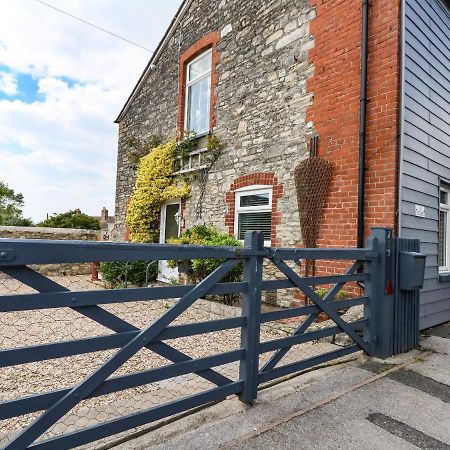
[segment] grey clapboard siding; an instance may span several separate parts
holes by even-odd
[[[404,70],[402,133],[402,150],[400,200],[400,235],[405,237],[422,239],[421,250],[428,255],[424,285],[421,296],[421,329],[450,320],[450,283],[439,282],[438,261],[439,192],[440,179],[450,180],[450,10],[439,0],[404,0],[404,46],[403,50]],[[426,206],[426,218],[415,217],[415,204]]]

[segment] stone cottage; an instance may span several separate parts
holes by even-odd
[[[317,244],[321,246],[352,246],[361,244],[373,225],[391,226],[397,235],[421,238],[423,251],[428,254],[425,285],[422,294],[422,328],[450,319],[450,223],[448,219],[450,183],[450,16],[448,5],[440,0],[372,0],[302,0],[185,0],[176,15],[119,115],[119,142],[116,205],[116,217],[119,234],[124,237],[126,208],[135,182],[135,170],[126,153],[129,138],[144,140],[154,134],[182,139],[186,130],[195,130],[199,148],[181,163],[180,170],[185,173],[194,172],[202,166],[201,156],[207,135],[212,132],[225,146],[209,173],[203,190],[194,180],[191,196],[186,200],[173,199],[161,208],[161,241],[201,220],[240,238],[248,228],[264,231],[267,246],[292,246],[302,242],[294,179],[294,166],[309,156],[312,142],[319,155],[332,163],[333,169]],[[201,213],[199,217],[199,197],[203,195]]]

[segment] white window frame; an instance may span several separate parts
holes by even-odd
[[[273,220],[272,213],[272,200],[273,186],[259,185],[253,185],[247,187],[241,188],[235,191],[235,203],[234,226],[234,234],[236,238],[239,238],[238,229],[238,225],[239,213],[258,212],[271,212],[271,220]],[[269,205],[256,206],[240,207],[240,198],[244,196],[261,194],[264,193],[269,193]],[[265,246],[271,246],[271,240],[265,240],[264,243]]]
[[[439,267],[439,273],[449,273],[450,271],[450,238],[449,234],[450,230],[450,188],[445,187],[441,184],[439,188],[439,196],[440,212],[444,210],[447,214],[446,233],[445,248],[446,246],[446,258],[445,265]],[[443,204],[440,200],[442,191],[447,193],[448,204]],[[440,213],[439,215],[439,232],[440,230]],[[440,236],[438,237],[438,244],[440,240]],[[438,258],[440,249],[438,247]]]
[[[209,78],[210,81],[209,86],[209,108],[207,112],[207,116],[210,117],[211,99],[211,86],[212,64],[207,71],[201,74],[194,79],[189,81],[189,73],[191,65],[195,63],[200,59],[204,58],[207,54],[211,54],[211,61],[212,59],[212,49],[210,48],[202,53],[192,60],[186,65],[185,78],[184,82],[185,84],[185,96],[184,101],[185,105],[184,118],[184,123],[186,131],[192,131],[188,125],[189,110],[188,112],[189,104],[188,100],[189,94],[189,90],[193,85],[206,78]],[[197,136],[207,134],[210,130],[210,121],[209,119],[207,129],[203,130],[195,130]]]

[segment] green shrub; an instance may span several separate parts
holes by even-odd
[[[107,282],[112,287],[122,287],[125,283],[125,282],[140,286],[144,285],[146,278],[146,270],[149,262],[145,261],[134,261],[132,262],[106,262],[100,263],[99,271],[102,275],[103,280]],[[158,271],[158,265],[155,261],[149,268],[149,281],[155,281]]]
[[[79,210],[75,210],[73,211],[69,211],[65,213],[57,214],[51,216],[45,220],[37,224],[37,226],[42,227],[65,228],[79,229],[100,230],[100,225],[99,220],[95,218],[83,213]]]
[[[170,240],[171,244],[193,245],[216,246],[242,246],[241,242],[234,237],[224,233],[219,233],[212,225],[208,226],[195,226],[181,234],[179,238]],[[184,271],[192,282],[198,282],[204,279],[224,262],[226,261],[222,259],[195,259],[188,261],[171,261],[170,264],[173,267],[177,266]],[[223,280],[225,282],[232,282],[241,281],[243,269],[242,263],[231,270]]]

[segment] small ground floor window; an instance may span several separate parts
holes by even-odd
[[[270,246],[272,225],[272,187],[265,186],[257,187],[254,186],[236,191],[235,208],[235,235],[238,239],[243,240],[247,231],[263,231],[265,243]]]
[[[277,175],[273,172],[255,172],[242,175],[234,179],[226,193],[226,204],[225,225],[228,229],[231,236],[235,236],[242,241],[244,239],[246,231],[260,231],[264,234],[265,246],[277,247],[281,245],[281,242],[277,235],[277,228],[280,224],[282,215],[278,208],[278,203],[283,195],[283,185],[279,184]]]

